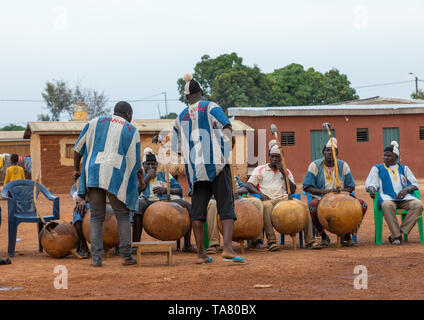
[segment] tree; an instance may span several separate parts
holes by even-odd
[[[52,82],[46,82],[45,92],[42,93],[42,96],[45,101],[51,116],[48,116],[48,119],[52,121],[60,121],[60,115],[65,111],[69,113],[73,100],[73,94],[71,89],[67,85],[64,81],[53,80]],[[46,115],[38,115],[39,120],[47,119]]]
[[[212,60],[209,55],[204,55],[194,68],[193,78],[197,80],[202,86],[204,90],[204,98],[213,100],[225,110],[230,107],[239,107],[264,106],[268,103],[266,97],[270,90],[270,84],[266,77],[257,66],[251,67],[242,64],[242,58],[235,53],[221,55]],[[187,103],[184,92],[185,81],[181,78],[177,80],[180,97],[180,101]]]
[[[90,89],[81,89],[79,83],[74,90],[73,99],[73,104],[79,102],[83,102],[87,105],[88,109],[88,119],[90,120],[96,117],[100,116],[105,115],[111,112],[111,108],[105,108],[108,102],[108,98],[104,94],[103,92],[99,94],[96,90]],[[73,117],[73,109],[72,111],[71,117]]]
[[[315,105],[327,104],[350,100],[358,99],[355,89],[351,88],[346,75],[341,74],[337,69],[333,69],[323,74],[311,68],[304,70],[302,65],[292,63],[283,68],[276,70],[272,73],[266,75],[271,82],[271,94],[270,105],[278,106]]]
[[[112,110],[109,108],[105,108],[108,102],[108,98],[103,93],[98,93],[97,90],[81,88],[80,84],[77,84],[74,89],[69,88],[67,84],[63,81],[54,80],[51,82],[47,82],[45,90],[42,94],[43,98],[45,101],[50,114],[44,115],[38,115],[38,119],[41,121],[59,121],[62,113],[67,113],[69,120],[73,120],[74,109],[74,103],[83,102],[88,106],[88,119],[90,120],[98,116],[107,114]]]
[[[0,131],[21,131],[25,130],[25,127],[19,126],[21,125],[9,124],[11,125],[7,125],[1,128],[0,127]]]
[[[216,102],[225,110],[230,107],[255,107],[301,105],[320,105],[358,99],[355,89],[350,87],[350,83],[346,75],[342,74],[334,68],[323,74],[311,68],[305,70],[302,65],[293,63],[266,75],[256,66],[250,67],[243,64],[243,59],[235,53],[221,55],[214,59],[207,55],[202,56],[201,61],[195,65],[193,76],[204,88],[204,97]],[[181,78],[177,80],[180,97],[180,101],[187,103],[184,92],[185,81]]]
[[[161,116],[160,119],[175,119],[179,116],[177,115],[179,114],[172,112],[167,115]]]
[[[418,88],[418,92],[415,92],[411,94],[411,98],[416,99],[420,99],[424,100],[424,91],[419,89]]]

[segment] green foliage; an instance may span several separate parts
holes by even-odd
[[[270,105],[279,106],[314,105],[329,104],[344,101],[358,99],[355,89],[351,88],[346,75],[341,74],[337,69],[333,69],[323,74],[311,68],[304,70],[303,66],[298,64],[290,64],[267,75],[272,87],[271,93]]]
[[[177,115],[179,114],[173,112],[169,113],[166,117],[166,115],[160,117],[160,119],[175,119],[179,116]]]
[[[302,65],[293,63],[268,74],[263,74],[257,66],[251,67],[242,64],[243,60],[235,53],[221,55],[214,59],[207,55],[202,56],[201,61],[195,65],[193,76],[204,88],[204,97],[216,102],[225,110],[230,107],[248,107],[312,105],[328,104],[350,100],[354,100],[359,98],[354,89],[350,87],[350,83],[346,75],[342,74],[334,68],[323,74],[311,68],[305,70]],[[187,103],[184,93],[185,82],[181,77],[177,82],[180,95],[180,101]]]
[[[61,113],[65,111],[69,113],[73,100],[73,96],[72,89],[68,88],[67,84],[63,81],[54,80],[53,82],[46,82],[45,92],[42,93],[42,96],[46,103],[48,111],[50,112],[49,119],[52,121],[59,121]],[[46,116],[39,115],[39,120],[47,119]]]
[[[11,125],[7,125],[1,128],[0,127],[0,131],[21,131],[25,130],[25,127],[19,126],[21,125],[9,124]]]
[[[266,94],[270,89],[269,82],[257,66],[251,67],[242,64],[242,58],[235,53],[230,54],[224,54],[214,59],[207,55],[202,56],[201,61],[197,63],[194,69],[193,78],[201,84],[204,90],[204,95],[205,99],[210,99],[216,102],[225,110],[230,107],[236,107],[241,106],[245,107],[260,106],[266,106]],[[177,82],[180,95],[180,101],[187,103],[184,93],[185,82],[181,77]]]
[[[88,119],[90,120],[97,117],[111,113],[111,108],[106,108],[108,101],[107,97],[103,93],[98,93],[97,90],[80,88],[78,83],[74,90],[73,97],[73,103],[83,102],[87,105],[88,109]],[[72,120],[73,115],[73,111],[69,115]]]
[[[69,121],[73,119],[74,103],[83,102],[88,106],[88,119],[90,120],[98,116],[107,114],[111,111],[110,108],[105,108],[108,100],[104,93],[98,93],[96,90],[81,88],[79,83],[74,89],[69,88],[67,84],[63,81],[54,80],[51,82],[47,82],[42,96],[46,103],[49,114],[43,114],[37,116],[40,121],[59,121],[62,113],[68,114]]]
[[[424,100],[424,91],[419,89],[418,88],[418,92],[419,93],[415,92],[411,94],[411,98],[416,99],[420,99]]]

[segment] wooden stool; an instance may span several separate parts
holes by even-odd
[[[137,265],[141,267],[141,253],[152,252],[167,252],[168,254],[168,265],[172,265],[172,245],[176,244],[176,241],[144,241],[140,242],[134,242],[132,243],[132,247],[137,247]]]

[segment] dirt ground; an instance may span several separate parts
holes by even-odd
[[[81,260],[71,255],[63,259],[56,259],[38,251],[36,224],[19,224],[18,236],[21,240],[16,244],[16,253],[11,265],[0,265],[0,299],[134,299],[161,300],[174,299],[207,300],[257,299],[261,300],[290,299],[424,299],[424,244],[419,243],[418,227],[414,227],[409,236],[409,242],[401,246],[392,246],[387,243],[388,229],[385,223],[383,229],[383,246],[374,245],[374,227],[372,203],[362,184],[357,187],[356,193],[358,197],[367,201],[369,207],[358,235],[358,245],[350,248],[336,248],[336,235],[330,235],[332,242],[331,248],[319,250],[310,250],[304,249],[292,250],[291,239],[286,237],[286,244],[276,252],[260,252],[246,251],[245,256],[248,262],[245,266],[223,261],[220,255],[213,255],[214,263],[202,265],[194,265],[195,254],[174,252],[172,266],[167,266],[165,254],[150,253],[142,255],[142,266],[122,266],[120,256],[112,255],[104,258],[102,268],[95,268],[90,265],[91,259]],[[2,225],[0,231],[0,254],[3,258],[7,256],[7,202],[1,199],[0,204],[2,211]],[[68,271],[68,290],[58,290],[54,288],[54,279],[59,275],[53,272],[57,265],[65,265]],[[72,220],[73,201],[68,194],[60,194],[60,212],[61,218],[68,221]],[[368,275],[367,289],[355,289],[354,280],[357,275],[353,272],[357,265],[366,266]],[[40,211],[46,216],[53,206],[45,201],[40,201]],[[142,240],[152,240],[144,231]],[[254,288],[258,285],[271,285],[264,288]],[[240,250],[239,244],[234,243],[236,250]],[[301,199],[306,202],[306,196]]]

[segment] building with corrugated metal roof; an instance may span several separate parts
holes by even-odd
[[[346,161],[350,165],[355,180],[365,180],[373,164],[383,163],[383,149],[396,139],[400,146],[401,162],[407,164],[418,178],[424,178],[424,100],[373,97],[373,98],[351,101],[340,104],[312,106],[267,107],[259,108],[229,108],[228,112],[230,116],[247,124],[255,130],[255,143],[248,152],[256,155],[267,152],[267,143],[275,137],[271,135],[269,128],[272,123],[278,126],[278,136],[281,141],[285,155],[285,160],[288,168],[292,170],[298,185],[302,182],[311,161],[322,157],[322,150],[329,137],[327,131],[322,129],[322,123],[329,122],[338,142],[339,153],[338,158]],[[249,163],[249,172],[255,167],[258,163]]]

